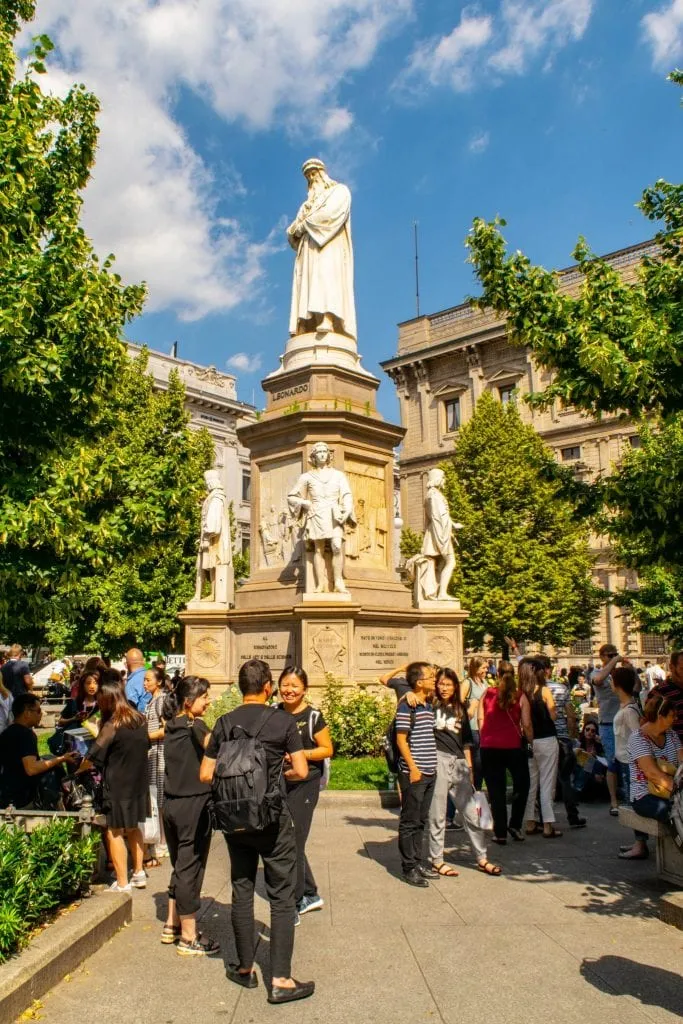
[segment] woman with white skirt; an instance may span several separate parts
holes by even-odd
[[[563,834],[555,828],[554,798],[559,760],[559,747],[555,724],[556,711],[553,696],[547,685],[544,665],[532,658],[522,660],[518,669],[520,688],[530,701],[533,732],[533,758],[529,761],[530,785],[525,815],[526,821],[526,834],[530,835],[542,831],[544,838],[559,838]],[[543,823],[542,828],[537,818],[537,795],[539,799]]]

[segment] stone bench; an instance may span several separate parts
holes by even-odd
[[[619,823],[627,828],[643,832],[656,839],[656,855],[657,873],[660,878],[683,888],[683,853],[675,843],[669,826],[650,818],[644,817],[638,814],[630,807],[619,806]]]

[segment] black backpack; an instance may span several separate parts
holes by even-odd
[[[396,718],[394,717],[383,738],[383,750],[387,764],[388,769],[391,774],[398,774],[398,769],[399,753],[396,738]],[[410,734],[414,728],[416,713],[416,708],[410,708]]]
[[[243,726],[231,722],[229,713],[224,716],[228,728],[226,739],[219,748],[212,787],[212,796],[214,827],[228,835],[244,833],[258,833],[278,822],[284,803],[280,782],[282,767],[271,785],[265,749],[257,737],[275,709],[263,713],[262,722],[253,734],[249,734]]]

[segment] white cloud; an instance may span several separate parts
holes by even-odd
[[[488,147],[490,143],[490,133],[487,131],[477,131],[468,142],[468,149],[471,154],[478,154],[484,152]]]
[[[591,17],[594,0],[503,0],[500,11],[505,42],[489,59],[489,64],[498,71],[505,73],[521,73],[526,70],[529,61],[540,54],[549,57],[557,50],[583,37]]]
[[[38,14],[24,37],[47,31],[58,46],[45,84],[62,94],[72,81],[83,81],[101,100],[99,152],[93,178],[86,191],[83,223],[100,253],[116,252],[118,270],[127,281],[146,279],[151,290],[147,310],[174,309],[186,320],[230,309],[255,295],[268,256],[283,244],[279,225],[267,238],[254,240],[237,219],[218,219],[218,199],[237,203],[247,192],[236,167],[219,161],[213,173],[192,146],[172,109],[179,87],[190,88],[224,120],[261,132],[276,127],[305,128],[308,137],[331,140],[351,128],[353,113],[338,103],[338,89],[349,74],[368,65],[386,35],[411,15],[413,0],[222,0],[82,0],[52,0],[38,5]]]
[[[667,65],[679,58],[683,53],[683,0],[670,0],[669,4],[644,16],[641,23],[646,39],[652,47],[654,65],[658,67]]]
[[[463,10],[459,23],[449,35],[424,41],[414,50],[408,65],[397,83],[403,89],[425,81],[432,85],[449,84],[459,92],[470,87],[477,54],[490,40],[492,31],[492,19],[488,16],[480,16]]]
[[[475,8],[463,9],[459,23],[450,34],[424,41],[418,44],[398,82],[400,86],[449,85],[456,91],[462,91],[484,81],[486,76],[524,73],[532,59],[543,57],[546,67],[557,50],[582,37],[588,25],[595,0],[502,0],[494,14],[482,15]]]
[[[243,352],[236,353],[227,360],[228,367],[237,371],[247,373],[254,373],[261,369],[262,363],[262,357],[260,353],[251,356],[247,353]]]

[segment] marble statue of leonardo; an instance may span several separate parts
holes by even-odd
[[[357,334],[353,284],[353,257],[350,220],[351,194],[347,186],[332,180],[327,174],[323,162],[317,158],[304,162],[302,169],[308,184],[308,196],[287,230],[288,241],[296,253],[289,331],[290,336],[312,332],[322,333],[335,332],[356,339]]]

